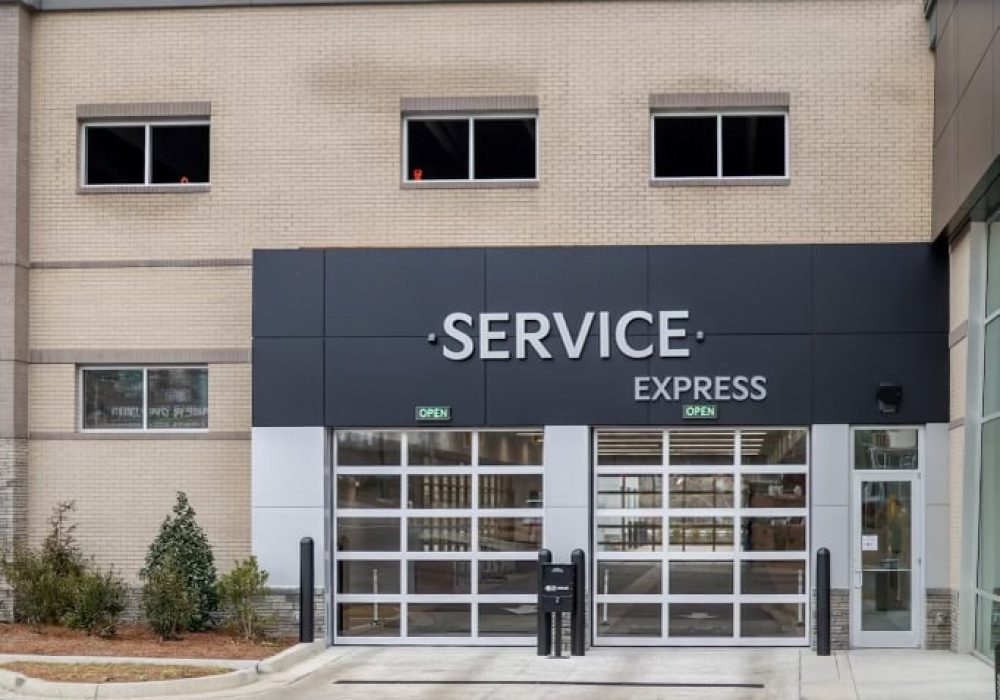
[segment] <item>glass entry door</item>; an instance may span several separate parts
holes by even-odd
[[[915,518],[919,482],[915,473],[898,473],[873,476],[855,474],[854,501],[852,615],[853,647],[916,647],[919,643],[918,615],[919,565]]]

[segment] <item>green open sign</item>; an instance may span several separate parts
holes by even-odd
[[[415,415],[416,421],[423,422],[446,422],[451,420],[451,410],[450,406],[417,406],[415,409]]]
[[[683,418],[687,420],[712,420],[717,419],[717,405],[713,404],[691,404],[683,406],[682,411]]]

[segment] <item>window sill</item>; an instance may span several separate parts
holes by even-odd
[[[34,431],[30,433],[30,440],[47,441],[106,440],[129,441],[196,440],[214,440],[218,441],[237,440],[246,440],[250,438],[250,432],[197,430],[187,431],[132,431],[126,430],[114,431],[78,430],[76,431]]]
[[[418,182],[402,181],[399,188],[406,190],[437,189],[531,189],[539,187],[539,180],[483,180],[471,181],[424,181]]]
[[[77,194],[89,195],[112,194],[183,194],[206,193],[211,190],[211,184],[189,184],[187,185],[118,185],[96,186],[77,186]]]
[[[695,179],[649,179],[650,186],[655,187],[722,187],[745,186],[790,186],[790,177],[777,177],[775,178],[717,178]]]

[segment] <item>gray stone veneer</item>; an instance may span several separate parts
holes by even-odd
[[[831,589],[831,650],[844,650],[849,648],[850,630],[850,612],[849,589]],[[810,647],[816,650],[816,592],[813,588],[811,596],[812,622],[811,628]]]
[[[959,607],[959,592],[956,590],[952,590],[950,604],[950,650],[957,653],[959,648],[959,626],[958,622],[960,618]]]
[[[270,619],[270,633],[279,636],[297,636],[299,631],[299,593],[297,588],[273,588],[258,608],[261,614]],[[314,633],[317,640],[323,639],[325,632],[325,608],[323,591],[316,591],[314,598]]]
[[[925,645],[926,649],[943,650],[951,649],[952,644],[952,611],[953,597],[951,589],[928,589],[926,593],[925,612]]]
[[[289,637],[297,637],[299,630],[299,605],[297,588],[273,588],[258,606],[258,611],[266,620],[265,626],[268,636]],[[130,586],[128,592],[128,604],[122,619],[129,623],[143,623],[141,586]],[[323,639],[325,629],[324,596],[323,591],[317,591],[314,600],[314,633],[317,640]]]
[[[929,589],[926,594],[925,609],[925,648],[937,650],[956,649],[957,629],[953,629],[952,620],[957,618],[958,594],[950,589]],[[850,597],[848,589],[832,589],[831,594],[831,649],[836,650],[848,649],[850,642]],[[809,647],[816,650],[816,595],[813,589],[811,600],[812,604],[812,629]]]

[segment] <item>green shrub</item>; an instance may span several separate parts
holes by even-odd
[[[15,619],[37,627],[43,624],[57,624],[72,610],[77,585],[86,568],[86,561],[73,536],[75,525],[70,524],[70,515],[76,509],[73,501],[57,503],[49,520],[49,532],[40,549],[35,550],[19,545],[8,551],[0,559],[0,572],[13,590]]]
[[[127,591],[124,581],[114,573],[112,568],[105,573],[87,572],[78,579],[72,608],[66,616],[65,621],[68,626],[75,629],[80,629],[103,638],[115,637],[118,623],[127,605]]]
[[[149,548],[141,577],[148,578],[168,561],[175,562],[185,587],[192,609],[190,617],[181,628],[192,631],[204,629],[211,626],[214,612],[218,609],[217,579],[213,553],[204,532],[195,520],[195,512],[184,493],[178,492],[172,515],[165,517],[158,534]]]
[[[221,577],[218,587],[220,599],[226,613],[226,621],[232,626],[247,640],[258,638],[265,634],[266,621],[257,612],[257,605],[268,590],[266,586],[269,575],[267,571],[260,569],[256,556],[252,555],[241,562],[236,562],[233,569]]]
[[[144,575],[145,581],[143,588],[143,607],[146,619],[153,631],[163,640],[177,639],[180,633],[186,630],[195,611],[195,607],[182,568],[170,559],[160,561],[158,566]]]
[[[45,624],[56,624],[71,607],[71,589],[67,584],[67,580],[57,575],[47,564],[40,550],[36,551],[22,546],[17,546],[4,556],[0,569],[11,588],[14,596],[14,616],[16,621],[27,623],[35,627]]]

